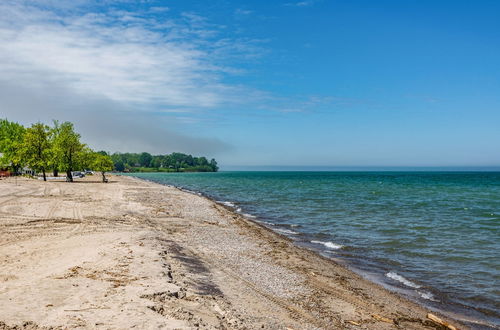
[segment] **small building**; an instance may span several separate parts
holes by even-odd
[[[36,171],[28,167],[23,167],[20,172],[21,175],[29,175],[34,176],[36,175]]]

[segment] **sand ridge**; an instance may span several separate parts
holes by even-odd
[[[96,178],[88,177],[71,184],[64,182],[44,182],[28,179],[0,179],[0,319],[0,329],[54,328],[145,329],[393,329],[431,329],[440,327],[426,318],[427,310],[363,279],[345,268],[310,251],[294,246],[291,241],[238,215],[206,198],[170,187],[122,176],[112,176],[109,184],[100,184]]]

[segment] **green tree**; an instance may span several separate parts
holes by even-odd
[[[162,166],[163,156],[153,156],[151,163],[151,167],[156,168],[160,168]]]
[[[140,166],[147,167],[149,167],[153,158],[152,155],[146,152],[142,152],[139,158],[139,162]]]
[[[73,123],[65,122],[59,125],[57,136],[54,137],[54,153],[58,160],[60,169],[66,172],[66,177],[68,182],[73,182],[73,177],[71,172],[80,165],[78,161],[81,161],[81,153],[83,152],[85,145],[80,142],[80,135],[74,131]]]
[[[24,140],[21,154],[25,163],[34,170],[42,172],[44,181],[46,181],[46,170],[49,165],[49,161],[51,157],[50,130],[49,126],[39,122],[26,129],[24,136]]]
[[[125,170],[125,166],[122,160],[116,160],[118,161],[114,162],[114,167],[116,171],[123,172]]]
[[[101,154],[102,153],[94,153],[93,156],[92,169],[95,171],[101,172],[102,176],[102,182],[107,182],[105,175],[105,172],[113,170],[114,166],[113,162],[110,156]]]
[[[8,121],[7,119],[2,119],[4,120],[0,120],[0,153],[2,153],[2,156],[0,160],[1,163],[11,167],[14,173],[17,174],[22,166],[23,165],[23,161],[21,153],[23,144],[25,129],[23,126],[17,123]]]
[[[211,159],[210,164],[211,169],[212,167],[213,172],[217,172],[219,168],[217,163],[215,159]]]
[[[83,145],[83,147],[81,151],[76,154],[76,160],[74,169],[79,170],[83,170],[92,168],[93,164],[94,164],[95,154],[101,154],[101,152],[95,152],[91,149],[85,145]]]
[[[218,170],[217,162],[213,159],[209,162],[206,157],[192,157],[194,156],[176,152],[170,154],[153,156],[145,152],[143,153],[115,153],[111,155],[116,170],[119,171],[127,170],[134,171],[149,171],[145,168],[158,171],[173,171],[212,172]],[[142,166],[143,168],[137,168]]]

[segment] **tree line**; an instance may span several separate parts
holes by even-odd
[[[192,157],[194,156],[176,152],[164,155],[152,155],[146,152],[140,153],[115,153],[111,155],[116,171],[129,171],[133,172],[137,171],[144,172],[158,171],[169,172],[214,172],[218,171],[218,166],[215,159],[208,160],[206,157]]]
[[[66,181],[73,182],[72,172],[86,169],[90,169],[102,173],[102,181],[106,183],[105,172],[113,170],[114,166],[111,157],[104,152],[96,152],[80,141],[81,136],[74,129],[74,125],[70,122],[63,122],[53,121],[53,125],[49,126],[40,122],[33,124],[29,127],[25,127],[18,123],[9,121],[5,119],[0,119],[0,167],[11,168],[14,174],[18,174],[21,169],[26,166],[35,171],[42,173],[45,182],[47,178],[47,172],[52,171],[54,176],[58,176],[60,172],[66,172]]]
[[[45,182],[47,178],[47,172],[51,171],[55,177],[61,172],[66,172],[66,180],[72,182],[73,178],[72,172],[89,169],[102,173],[102,181],[106,183],[105,172],[114,170],[122,172],[150,171],[183,172],[183,171],[214,172],[218,170],[217,162],[213,159],[209,160],[204,157],[198,157],[176,152],[165,155],[152,155],[146,152],[140,153],[115,153],[111,155],[104,151],[96,152],[80,141],[81,137],[74,129],[74,125],[70,122],[53,121],[52,127],[40,122],[33,124],[29,127],[25,127],[21,124],[4,119],[0,119],[0,168],[10,168],[15,175],[25,166],[42,174]]]

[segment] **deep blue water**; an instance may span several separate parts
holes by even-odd
[[[203,193],[266,225],[304,245],[318,250],[322,254],[338,259],[369,278],[436,309],[458,314],[496,326],[500,326],[500,256],[500,172],[220,172],[216,173],[133,173],[134,176]]]

